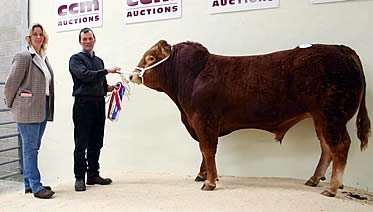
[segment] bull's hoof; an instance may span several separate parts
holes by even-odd
[[[326,177],[321,177],[320,179],[321,181],[325,181],[326,179]]]
[[[344,185],[342,183],[342,185],[337,188],[341,189],[344,189]]]
[[[331,191],[327,189],[322,192],[320,193],[323,195],[329,197],[335,197],[336,195],[336,193],[331,192]]]
[[[201,188],[201,190],[206,191],[211,191],[215,189],[216,187],[216,185],[205,182]]]
[[[197,175],[195,179],[196,182],[203,182],[208,178],[200,175]],[[219,181],[219,178],[216,178],[216,181]]]
[[[309,179],[305,184],[306,186],[315,187],[318,185],[318,182],[316,182],[311,179]]]
[[[197,175],[195,179],[196,182],[202,182],[206,180],[207,178],[203,176],[199,175]]]

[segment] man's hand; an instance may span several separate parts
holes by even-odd
[[[112,92],[114,90],[115,86],[116,85],[108,85],[108,92]]]
[[[105,69],[109,72],[107,73],[119,73],[117,72],[121,70],[122,69],[116,66],[114,67],[109,68]]]

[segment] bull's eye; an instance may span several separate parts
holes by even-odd
[[[146,59],[146,63],[151,63],[155,61],[155,57],[150,55],[151,56],[147,56]]]

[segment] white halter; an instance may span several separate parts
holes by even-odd
[[[139,77],[142,79],[142,84],[144,84],[144,78],[143,76],[145,72],[146,71],[155,67],[159,65],[168,59],[171,56],[167,56],[167,57],[150,66],[144,68],[138,67],[135,68],[140,71]]]

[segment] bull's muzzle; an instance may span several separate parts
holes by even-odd
[[[142,78],[138,75],[140,75],[139,71],[136,70],[134,71],[130,74],[128,78],[129,78],[129,81],[133,83],[140,84],[142,83]]]

